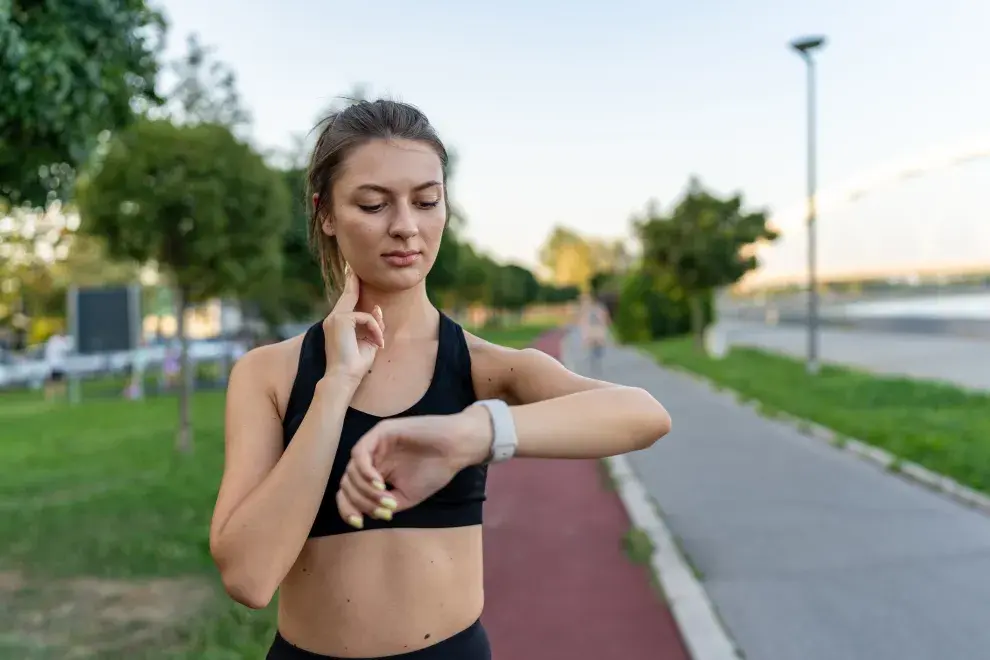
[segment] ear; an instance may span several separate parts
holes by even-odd
[[[325,218],[322,224],[322,231],[328,236],[333,236],[334,234],[332,224],[329,217],[329,214],[325,214]],[[318,207],[320,198],[319,193],[314,193],[312,197],[313,208],[315,213]]]

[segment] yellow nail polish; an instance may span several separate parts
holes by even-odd
[[[347,522],[353,527],[357,529],[363,529],[363,520],[361,516],[357,515],[352,515],[347,518]]]
[[[374,487],[378,490],[384,491],[386,489],[384,483],[378,480],[374,480],[372,483],[373,487]]]
[[[390,510],[394,511],[397,507],[397,501],[393,498],[389,496],[385,496],[380,499],[380,504],[384,507]]]
[[[392,521],[392,513],[390,510],[380,507],[374,510],[372,514],[377,519],[385,521]]]

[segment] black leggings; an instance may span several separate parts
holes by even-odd
[[[314,653],[294,646],[277,633],[265,660],[491,660],[491,651],[487,635],[479,619],[466,629],[429,647],[410,652],[378,658],[349,658],[345,659]]]

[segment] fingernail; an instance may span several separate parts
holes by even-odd
[[[389,496],[385,496],[380,499],[381,505],[386,508],[393,511],[397,508],[397,501],[393,498]]]
[[[357,515],[352,515],[347,518],[348,524],[357,529],[363,529],[363,520],[361,516]]]
[[[385,484],[382,481],[375,479],[372,483],[373,487],[377,489],[378,490],[383,491],[387,488],[385,488]]]
[[[372,514],[377,519],[385,521],[392,521],[392,513],[390,510],[380,507],[374,510]]]

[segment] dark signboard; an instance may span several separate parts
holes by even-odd
[[[140,287],[133,285],[90,288],[75,288],[69,292],[69,305],[72,335],[75,339],[76,351],[80,354],[90,354],[132,350],[138,347],[141,335]]]

